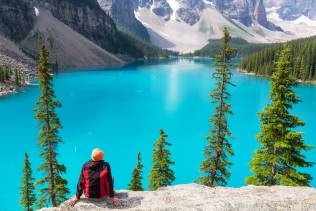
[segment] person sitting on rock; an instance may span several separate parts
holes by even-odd
[[[94,149],[91,156],[92,160],[88,161],[83,165],[77,187],[77,191],[76,196],[69,200],[69,205],[74,206],[78,202],[83,192],[84,192],[86,198],[91,199],[95,201],[102,201],[109,197],[114,205],[120,205],[120,200],[114,196],[113,183],[113,179],[111,173],[111,169],[109,164],[103,160],[105,154],[99,149]]]

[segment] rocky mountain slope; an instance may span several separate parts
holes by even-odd
[[[36,77],[36,73],[35,68],[36,68],[34,60],[27,56],[17,47],[15,43],[4,37],[4,36],[0,35],[0,66],[3,67],[9,68],[11,70],[17,71],[21,73],[26,80],[34,79]],[[9,81],[8,81],[4,84],[0,82],[0,96],[5,95],[12,93],[16,91],[16,84],[13,83]]]
[[[35,23],[33,29],[25,39],[21,43],[22,48],[36,57],[38,49],[45,44],[50,52],[50,62],[53,63],[57,62],[60,69],[66,69],[78,67],[82,68],[86,67],[105,66],[119,66],[125,64],[125,62],[114,55],[108,52],[68,26],[60,21],[52,15],[50,11],[38,7],[38,15],[35,19]]]
[[[66,0],[0,0],[1,5],[0,10],[0,33],[7,38],[14,41],[17,48],[21,48],[29,55],[36,58],[40,44],[47,44],[51,53],[50,61],[59,63],[61,68],[69,68],[93,66],[105,66],[118,64],[120,65],[124,62],[106,51],[113,53],[122,52],[122,46],[120,45],[119,34],[112,18],[103,11],[96,0],[82,0],[80,1]]]
[[[304,187],[284,187],[280,186],[268,187],[260,187],[250,186],[239,188],[227,188],[221,187],[215,188],[211,188],[194,184],[181,185],[163,188],[153,192],[143,192],[121,191],[118,194],[122,201],[122,206],[118,207],[113,207],[110,203],[106,202],[95,203],[82,199],[75,207],[71,208],[65,203],[58,208],[45,208],[40,211],[58,211],[71,210],[75,211],[118,210],[129,210],[146,211],[150,210],[169,211],[169,210],[190,211],[196,210],[203,211],[251,211],[255,210],[270,211],[297,211],[301,210],[308,211],[312,211],[316,210],[316,189]]]
[[[59,20],[98,45],[107,50],[114,53],[118,50],[119,46],[119,42],[116,27],[111,17],[102,10],[98,4],[97,0],[82,0],[78,1],[70,0],[33,0],[33,7],[38,7],[44,8],[50,11],[54,17],[55,17]]]
[[[190,52],[201,48],[205,45],[209,39],[217,39],[222,36],[221,32],[224,26],[228,26],[234,37],[240,37],[250,42],[259,43],[266,43],[281,42],[308,36],[316,35],[316,28],[312,19],[315,10],[311,11],[308,7],[313,8],[314,0],[291,1],[286,1],[280,0],[276,1],[268,0],[126,0],[98,0],[103,9],[109,13],[117,21],[135,33],[141,36],[144,31],[143,27],[138,22],[136,27],[135,16],[147,29],[151,42],[160,47],[183,52]],[[295,19],[297,23],[293,22],[287,23],[289,16],[281,15],[289,11],[294,14],[298,11],[302,11],[295,16],[301,18],[304,13],[306,18],[304,21]],[[306,30],[295,30],[302,21]],[[290,9],[293,7],[297,9]]]

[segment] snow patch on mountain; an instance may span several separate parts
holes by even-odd
[[[215,7],[215,4],[214,3],[207,0],[203,0],[204,4],[210,5],[214,7]]]
[[[39,16],[39,9],[36,7],[34,7],[34,11],[36,16]]]
[[[207,44],[208,37],[204,34],[197,31],[191,26],[185,22],[174,19],[170,19],[169,21],[166,21],[162,18],[156,15],[146,8],[142,8],[135,12],[136,18],[142,22],[144,26],[146,26],[149,32],[152,43],[163,48],[166,48],[174,50],[182,51],[186,51],[190,49],[198,49],[202,47]],[[194,32],[191,30],[195,30]]]
[[[176,18],[176,11],[180,8],[180,4],[175,0],[167,0],[167,2],[171,8],[173,12],[171,18],[173,20],[177,19]]]
[[[304,15],[302,15],[296,19],[294,20],[283,20],[278,13],[278,11],[279,7],[274,7],[267,9],[267,16],[269,21],[279,26],[284,30],[286,34],[291,35],[290,39],[306,37],[315,35],[316,33],[316,21],[312,20]]]
[[[286,33],[278,31],[271,31],[268,29],[255,22],[250,26],[248,27],[238,21],[227,18],[212,6],[209,6],[202,11],[201,10],[200,19],[196,24],[191,25],[179,19],[171,19],[168,21],[156,15],[146,8],[140,8],[135,12],[136,18],[142,22],[144,26],[146,26],[149,32],[151,41],[154,44],[160,47],[178,51],[185,53],[194,51],[201,48],[207,44],[209,39],[218,39],[222,37],[222,33],[224,26],[228,27],[233,37],[240,37],[254,43],[266,43],[287,41],[296,37],[291,33]]]
[[[232,37],[241,37],[249,42],[258,43],[264,43],[283,42],[295,39],[316,35],[316,21],[312,20],[308,15],[301,14],[294,19],[284,19],[285,8],[289,7],[290,2],[282,0],[231,0],[227,1],[213,0],[138,0],[141,2],[135,12],[136,17],[147,29],[150,35],[150,41],[154,44],[160,47],[183,52],[191,52],[200,48],[207,44],[209,39],[218,39],[222,37],[222,32],[224,27],[228,27]],[[304,8],[309,0],[302,0],[306,3],[291,3],[292,7]],[[221,2],[225,3],[220,8]]]

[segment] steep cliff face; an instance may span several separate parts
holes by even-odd
[[[138,6],[138,2],[135,0],[128,0],[130,1],[122,0],[98,0],[99,3],[102,9],[108,13],[114,20],[117,24],[122,26],[134,33],[140,37],[148,41],[150,40],[149,35],[146,28],[143,26],[141,22],[137,20],[135,16],[134,11]]]
[[[263,0],[208,0],[209,2],[213,2],[216,8],[218,8],[224,15],[233,19],[237,20],[242,23],[246,26],[251,26],[254,22],[255,21],[266,28],[273,31],[282,31],[282,29],[274,24],[269,22],[267,18],[266,8]],[[271,2],[267,3],[271,4]]]
[[[84,36],[98,45],[107,50],[112,52],[116,52],[118,48],[119,44],[117,32],[115,24],[110,16],[105,13],[100,7],[97,0],[83,0],[79,1],[75,0],[34,0],[33,5],[39,7],[45,8],[51,12],[53,16]]]
[[[259,0],[259,1],[256,6],[254,13],[254,16],[255,18],[258,22],[259,23],[264,26],[268,26],[268,23],[266,11],[263,3],[263,0]]]
[[[13,40],[18,41],[23,39],[31,30],[33,26],[33,17],[35,16],[34,9],[30,5],[27,0],[0,0],[0,33]]]
[[[193,25],[199,21],[200,19],[200,12],[204,9],[204,5],[202,0],[179,0],[179,4],[182,5],[177,11],[175,11],[180,19],[191,25]]]
[[[249,26],[253,23],[254,19],[256,21],[263,26],[272,30],[277,29],[272,27],[271,27],[267,19],[266,11],[263,0],[215,0],[214,3],[219,10],[224,14],[229,17],[237,20],[244,24],[244,25]]]
[[[249,27],[252,23],[251,10],[253,9],[252,5],[251,4],[250,5],[248,0],[216,0],[215,2],[216,8],[220,8],[220,11],[226,16],[239,21],[245,25]]]

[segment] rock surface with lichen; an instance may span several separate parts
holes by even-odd
[[[121,198],[121,206],[115,208],[109,201],[101,202],[92,202],[85,199],[80,200],[74,207],[69,207],[66,202],[61,205],[57,208],[44,208],[40,211],[59,211],[70,210],[74,211],[111,210],[133,210],[144,211],[150,210],[169,211],[173,210],[202,211],[234,211],[238,210],[249,211],[276,211],[312,211],[316,210],[316,189],[307,187],[293,187],[275,186],[269,187],[253,186],[249,186],[238,188],[229,188],[223,187],[211,188],[195,184],[187,184],[167,187],[154,191],[137,192],[121,190],[117,192],[118,197]]]

